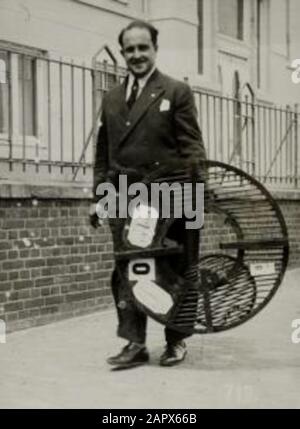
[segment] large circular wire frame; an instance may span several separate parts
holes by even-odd
[[[254,178],[238,168],[216,161],[204,161],[199,166],[199,177],[205,172],[205,218],[212,217],[223,223],[223,229],[218,229],[218,246],[212,251],[201,252],[196,264],[192,262],[185,276],[185,283],[180,279],[182,285],[182,293],[176,295],[176,301],[171,311],[166,315],[157,314],[139,302],[136,303],[145,313],[157,321],[169,327],[183,332],[200,334],[223,331],[241,325],[261,311],[271,300],[281,283],[287,266],[289,250],[287,228],[279,206],[268,191]],[[172,224],[172,220],[167,220],[163,223],[162,234],[157,234],[161,238],[155,241],[154,246],[144,250],[123,248],[116,256],[122,259],[127,258],[155,256],[159,273],[160,259],[167,251],[162,245],[167,228]],[[145,184],[178,181],[185,182],[191,179],[191,174],[175,168],[161,167],[142,180]],[[208,229],[208,237],[216,232]],[[205,221],[202,236],[207,230]],[[193,248],[187,250],[193,255]]]

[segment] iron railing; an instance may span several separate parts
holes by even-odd
[[[93,163],[94,148],[92,143],[97,132],[102,98],[104,93],[120,82],[125,75],[125,70],[115,65],[111,65],[106,62],[97,63],[92,67],[60,59],[51,59],[47,57],[21,53],[11,50],[7,54],[6,82],[9,88],[8,105],[6,105],[9,126],[5,132],[0,133],[0,180],[20,180],[28,182],[36,181],[37,173],[40,182],[72,181],[77,170],[77,181],[90,182]],[[32,63],[33,69],[31,87],[26,86],[26,68],[18,68],[18,64],[24,64],[29,58]],[[28,125],[27,103],[32,103],[31,110],[34,117],[34,129]]]
[[[206,145],[209,159],[221,161],[239,167],[267,185],[273,185],[287,187],[298,187],[299,175],[299,158],[298,147],[299,141],[298,132],[300,120],[296,105],[292,109],[289,105],[285,108],[266,105],[250,99],[250,95],[246,95],[240,99],[221,96],[194,89],[195,96],[199,114],[199,119],[204,141]]]
[[[14,179],[29,182],[39,178],[39,182],[72,181],[91,183],[95,139],[97,132],[103,94],[123,79],[126,71],[115,64],[111,65],[105,62],[95,63],[90,67],[70,61],[57,60],[46,57],[21,53],[10,50],[6,54],[7,60],[8,106],[1,106],[7,109],[8,125],[6,132],[0,135],[0,180]],[[293,188],[298,188],[300,179],[298,167],[299,165],[298,138],[299,115],[296,107],[276,107],[257,102],[251,93],[245,93],[238,98],[225,97],[197,88],[193,88],[202,132],[209,159],[216,160],[238,166],[265,184]],[[26,109],[27,98],[33,96],[32,108],[34,135],[28,135]],[[32,59],[32,87],[26,87],[26,66],[17,71],[18,64],[25,64],[27,57]]]

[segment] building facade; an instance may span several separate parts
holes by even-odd
[[[138,18],[150,20],[160,29],[160,45],[159,64],[161,69],[182,79],[187,76],[193,84],[216,90],[226,95],[235,95],[237,74],[241,87],[248,82],[260,99],[278,103],[295,103],[300,96],[300,89],[295,87],[291,79],[292,69],[292,62],[300,56],[300,30],[297,24],[300,16],[300,3],[296,0],[187,0],[183,2],[178,0],[78,0],[54,0],[50,2],[34,0],[2,0],[0,4],[2,47],[7,43],[22,51],[42,54],[54,58],[63,58],[90,65],[93,57],[104,44],[108,45],[118,60],[122,64],[117,38],[119,31],[132,19]]]
[[[111,304],[110,277],[113,264],[112,246],[108,228],[104,227],[96,235],[89,225],[87,217],[92,177],[93,145],[97,131],[103,93],[124,78],[125,70],[116,35],[132,19],[140,18],[151,21],[160,31],[158,65],[162,71],[189,83],[193,87],[201,127],[209,158],[236,164],[271,187],[289,188],[288,194],[280,199],[291,233],[292,265],[300,265],[299,206],[299,117],[296,106],[300,101],[300,77],[295,60],[300,57],[300,4],[297,0],[19,0],[0,0],[0,318],[9,324],[9,330],[98,310]],[[216,235],[213,230],[202,245],[209,250],[214,248]]]
[[[187,80],[197,90],[252,103],[259,102],[267,106],[289,105],[292,110],[300,100],[300,84],[295,60],[300,56],[300,30],[297,24],[300,13],[300,3],[296,0],[165,0],[55,0],[49,2],[38,0],[1,0],[0,8],[0,159],[11,159],[9,170],[6,163],[2,164],[3,177],[14,177],[11,171],[12,161],[28,159],[39,164],[48,161],[55,171],[59,162],[72,164],[73,172],[85,146],[84,161],[91,166],[93,156],[90,141],[95,134],[95,130],[91,131],[95,122],[103,91],[118,81],[113,75],[95,76],[93,70],[106,62],[114,67],[124,66],[117,40],[118,33],[130,20],[139,18],[151,21],[160,31],[158,64],[161,70],[178,78]],[[230,141],[224,141],[210,153],[210,157],[219,157],[219,152],[233,152],[229,144],[242,145],[234,135],[238,123],[224,132]],[[213,100],[208,108],[200,105],[205,101],[199,99],[199,110],[204,111],[201,121],[205,138],[212,134],[207,123],[214,113]],[[239,106],[231,106],[231,116],[237,116],[239,110],[253,122],[253,118]],[[20,165],[13,168],[18,178],[25,166]],[[220,121],[214,118],[213,128],[223,129]],[[69,171],[64,170],[63,180],[70,179]],[[280,132],[284,138],[284,129],[289,127],[288,122]],[[230,156],[222,160],[229,162]],[[271,134],[265,138],[271,141]],[[270,154],[269,164],[273,163]],[[291,152],[288,156],[296,156]]]

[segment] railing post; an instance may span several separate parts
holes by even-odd
[[[47,109],[48,119],[47,117],[48,125],[48,140],[47,144],[48,152],[48,170],[50,174],[52,170],[51,164],[52,158],[52,104],[52,95],[51,82],[52,84],[51,77],[51,63],[49,58],[46,59],[47,63]]]
[[[252,142],[251,155],[252,173],[253,177],[256,177],[256,145],[255,147],[256,141],[256,124],[255,120],[256,116],[256,100],[254,99],[252,99],[251,104],[251,111],[252,131]]]
[[[25,99],[25,73],[26,61],[25,54],[21,54],[21,58],[22,64],[22,75],[21,79],[22,85],[21,92],[22,90],[22,154],[23,168],[23,172],[27,171],[26,170],[26,127],[25,110],[26,106]]]
[[[64,157],[64,101],[63,74],[63,63],[62,58],[60,58],[59,63],[59,94],[60,98],[59,109],[60,133],[60,153],[61,173],[63,173],[64,169],[63,165]]]
[[[13,106],[12,88],[12,84],[11,63],[11,55],[9,52],[7,55],[8,63],[8,67],[6,71],[6,77],[8,84],[8,131],[9,153],[9,171],[13,171],[13,109],[12,104]]]
[[[82,98],[83,102],[82,117],[82,124],[83,130],[82,128],[83,140],[82,145],[83,149],[85,147],[86,135],[86,80],[85,63],[83,63],[82,66]],[[84,164],[86,163],[85,150],[84,152],[83,158],[82,160]],[[83,167],[83,174],[85,174],[85,167]]]
[[[74,91],[75,93],[74,86],[75,88],[74,75],[74,62],[72,59],[70,68],[72,69],[70,70],[71,76],[71,83],[70,81],[71,86],[70,89],[71,95],[70,99],[71,103],[70,109],[71,111],[71,138],[72,164],[74,164],[75,160],[75,98]],[[72,172],[74,172],[74,165],[72,165]],[[85,100],[83,100],[83,105],[85,102]]]
[[[294,169],[294,178],[295,188],[298,188],[298,160],[299,162],[298,155],[298,104],[295,104],[294,120],[295,132],[294,140],[295,148],[295,154],[294,158],[295,162]]]
[[[95,67],[93,63],[93,69],[91,73],[92,81],[92,118],[93,138],[93,163],[94,161],[94,157],[96,141],[96,137],[94,129],[94,125],[96,120],[97,110],[97,91],[96,84],[97,80],[96,75],[97,72]]]

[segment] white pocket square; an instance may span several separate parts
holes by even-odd
[[[167,111],[171,110],[170,109],[170,101],[167,99],[163,99],[160,105],[160,112]]]

